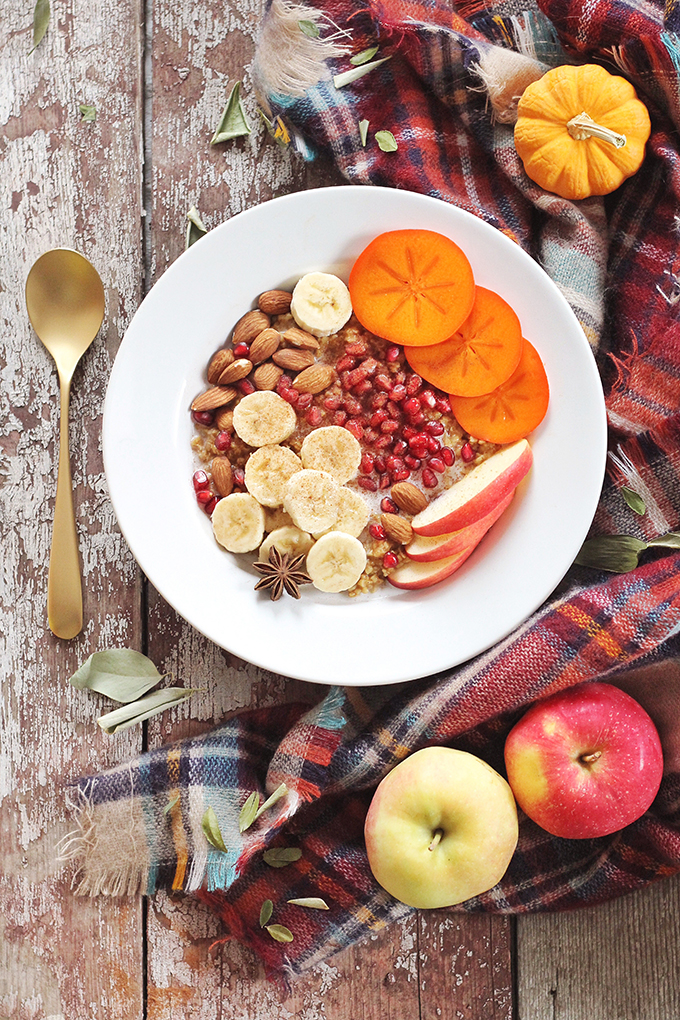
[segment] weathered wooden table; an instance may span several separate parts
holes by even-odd
[[[53,0],[48,36],[31,54],[31,0],[4,0],[0,91],[2,214],[0,289],[3,346],[0,393],[2,571],[0,577],[2,680],[0,734],[0,1017],[15,1020],[128,1020],[298,1018],[321,1020],[468,1018],[472,1020],[676,1020],[680,1015],[678,967],[680,883],[670,881],[609,905],[572,914],[511,919],[461,916],[443,911],[423,912],[366,943],[336,956],[296,985],[287,998],[267,981],[254,957],[234,943],[208,951],[220,928],[205,908],[162,894],[150,901],[76,899],[55,857],[55,843],[69,828],[63,790],[69,779],[129,758],[141,749],[206,729],[236,709],[294,698],[318,699],[323,691],[261,671],[210,644],[180,619],[141,576],[116,526],[103,475],[100,426],[106,383],[119,340],[144,294],[183,248],[186,211],[195,203],[208,227],[276,194],[337,182],[331,167],[298,163],[266,136],[256,112],[248,71],[264,0]],[[29,328],[22,295],[28,268],[45,249],[73,245],[93,260],[106,284],[106,325],[75,375],[71,416],[72,461],[85,590],[85,627],[78,639],[62,643],[47,628],[45,603],[58,433],[57,380],[51,361]],[[92,651],[114,645],[145,649],[161,669],[206,690],[186,707],[111,739],[95,726],[100,700],[68,687],[67,678]],[[213,148],[208,144],[232,83],[241,79],[253,131],[249,138]],[[163,492],[148,491],[150,509],[162,512]],[[94,124],[81,120],[80,104],[97,107]]]

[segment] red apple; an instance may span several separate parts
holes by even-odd
[[[387,575],[387,580],[394,586],[401,589],[411,590],[425,588],[435,584],[445,579],[454,573],[465,561],[474,550],[477,542],[451,556],[431,562],[418,562],[407,559]]]
[[[431,502],[422,512],[415,516],[412,522],[413,530],[418,534],[430,537],[459,530],[472,524],[489,514],[511,493],[530,470],[533,460],[531,448],[527,440],[523,439],[513,444],[503,447],[465,475],[457,482]]]
[[[519,805],[530,818],[553,835],[575,839],[603,836],[619,830],[637,819],[649,808],[660,786],[663,768],[662,750],[657,730],[648,714],[631,696],[606,683],[588,682],[548,697],[530,708],[508,735],[505,746],[505,759],[508,779]]]
[[[428,538],[417,534],[405,548],[407,555],[415,561],[424,562],[436,561],[455,554],[471,545],[476,545],[509,505],[514,496],[514,490],[488,514],[473,524],[454,532]]]

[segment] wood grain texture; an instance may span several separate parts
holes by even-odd
[[[68,780],[131,756],[140,746],[138,732],[111,741],[95,725],[103,700],[69,688],[66,680],[93,649],[140,643],[137,570],[115,524],[104,481],[100,439],[103,396],[118,338],[139,301],[141,268],[140,145],[140,8],[134,0],[68,0],[53,5],[48,35],[31,54],[31,4],[9,0],[2,6],[4,31],[0,61],[0,179],[11,189],[2,211],[0,446],[0,537],[3,567],[0,577],[0,619],[2,670],[0,714],[0,1016],[19,1019],[141,1017],[143,989],[140,903],[75,899],[69,888],[69,876],[56,860],[55,842],[73,825],[64,804]],[[71,457],[84,586],[84,631],[68,644],[52,638],[46,622],[46,584],[56,477],[59,402],[56,371],[29,326],[23,299],[24,280],[34,259],[53,246],[73,246],[91,258],[104,279],[107,301],[105,326],[74,376],[71,409]],[[97,107],[95,124],[81,122],[80,103]]]

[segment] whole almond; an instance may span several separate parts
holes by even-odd
[[[253,367],[251,360],[244,358],[233,361],[222,373],[219,379],[219,385],[229,385],[242,379],[249,375]]]
[[[249,357],[254,366],[265,361],[272,356],[279,346],[281,341],[281,334],[274,328],[268,327],[258,334],[252,342],[250,346]]]
[[[259,298],[258,303],[260,310],[265,313],[272,316],[287,313],[290,309],[292,293],[282,290],[270,290],[261,294]]]
[[[191,411],[207,411],[222,407],[230,403],[237,397],[237,390],[224,386],[216,386],[209,389],[199,396],[191,403]]]
[[[306,368],[297,375],[293,381],[293,387],[302,393],[318,394],[327,388],[333,381],[335,377],[334,369],[329,365],[315,364]]]
[[[429,502],[427,497],[423,492],[410,482],[396,482],[391,489],[391,497],[399,508],[410,514],[415,515],[425,509]]]
[[[222,372],[235,360],[232,349],[224,348],[215,353],[211,359],[208,366],[207,375],[208,382],[216,385]]]
[[[233,410],[225,408],[223,408],[216,413],[214,421],[215,426],[221,431],[232,433],[234,432],[233,419]]]
[[[227,457],[217,457],[212,460],[211,466],[211,470],[213,482],[218,492],[222,496],[226,496],[230,494],[233,488],[233,474],[231,464]]]
[[[399,544],[405,544],[412,540],[413,534],[412,526],[406,519],[394,514],[386,513],[381,515],[381,523],[388,537]]]
[[[318,350],[320,345],[316,337],[298,327],[293,327],[283,332],[283,339],[295,347],[310,350]]]
[[[283,374],[283,369],[279,367],[271,362],[267,362],[258,366],[253,373],[253,382],[258,390],[274,390],[280,378]]]
[[[307,367],[314,364],[315,359],[314,354],[310,351],[287,348],[276,350],[272,358],[274,363],[285,369],[298,372]]]
[[[233,345],[240,343],[245,343],[249,344],[260,332],[271,325],[269,316],[257,309],[248,312],[239,320],[234,328],[232,338]]]

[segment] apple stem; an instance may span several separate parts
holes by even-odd
[[[429,851],[433,851],[435,847],[439,844],[444,834],[442,829],[438,828],[434,833],[433,838],[428,848]]]
[[[598,760],[602,753],[599,749],[598,751],[589,752],[581,755],[579,760],[584,764],[589,765],[593,763]]]

